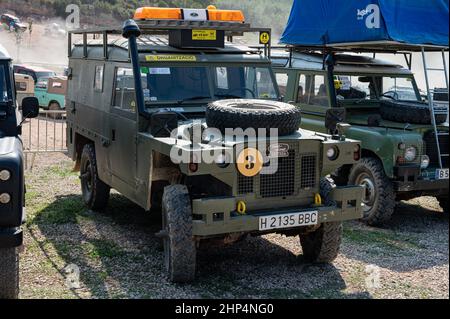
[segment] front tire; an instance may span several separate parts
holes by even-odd
[[[48,109],[50,111],[61,111],[61,109],[60,104],[56,102],[51,102]],[[55,113],[49,113],[49,118],[57,120],[62,119],[62,118],[61,114]]]
[[[17,299],[19,294],[19,254],[17,248],[2,248],[0,251],[0,299]]]
[[[323,223],[318,229],[313,232],[300,235],[300,241],[302,248],[304,257],[307,261],[317,263],[331,263],[336,259],[339,253],[342,240],[342,233],[343,229],[342,222],[331,222],[329,223]],[[323,202],[326,206],[331,206],[335,204],[330,195],[334,185],[329,179],[321,179],[321,194]]]
[[[162,203],[162,217],[163,231],[166,235],[163,237],[165,265],[170,281],[177,283],[186,283],[195,280],[196,264],[196,244],[193,238],[193,225],[191,204],[187,187],[182,185],[172,185],[165,188]]]
[[[98,170],[94,146],[91,144],[86,144],[84,147],[81,158],[80,170],[80,174],[82,193],[83,200],[88,208],[95,211],[103,210],[108,204],[110,193],[110,187],[102,181],[100,179],[98,175]]]

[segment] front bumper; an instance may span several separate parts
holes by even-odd
[[[421,192],[425,194],[432,194],[437,195],[444,194],[448,194],[449,188],[449,179],[436,179],[432,173],[423,174],[419,166],[412,165],[410,166],[406,166],[396,167],[394,170],[395,175],[397,178],[393,183],[395,191],[400,192]]]
[[[352,186],[348,187],[339,187],[334,189],[331,194],[332,199],[337,203],[333,206],[307,207],[294,207],[274,209],[269,211],[260,211],[250,212],[243,216],[235,214],[236,208],[239,198],[217,198],[199,199],[193,201],[193,212],[194,216],[202,216],[202,220],[194,220],[193,225],[193,235],[197,237],[205,237],[229,234],[234,233],[242,233],[259,232],[259,217],[263,216],[288,214],[314,210],[319,211],[319,224],[327,222],[333,222],[359,219],[363,217],[362,208],[363,188],[358,186]],[[220,218],[216,218],[219,213]]]

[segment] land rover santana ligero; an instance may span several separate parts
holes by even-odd
[[[22,116],[19,114],[15,96],[13,71],[10,57],[4,48],[0,45],[0,299],[10,299],[17,298],[19,293],[19,248],[23,242],[23,235],[21,226],[25,219],[24,200],[24,194],[23,147],[20,137]],[[37,117],[39,111],[38,100],[34,97],[27,97],[22,100],[22,113],[25,118]]]
[[[380,225],[388,222],[392,215],[397,201],[423,196],[433,196],[437,198],[444,211],[448,213],[449,171],[448,161],[449,133],[447,118],[448,105],[434,104],[435,128],[428,103],[422,100],[413,72],[397,64],[361,55],[336,53],[333,59],[333,72],[330,74],[324,64],[324,56],[320,49],[296,48],[275,51],[271,56],[278,83],[285,101],[291,101],[303,110],[302,128],[324,132],[324,124],[327,110],[336,106],[345,109],[345,121],[352,126],[347,132],[347,136],[362,141],[362,158],[359,163],[342,166],[334,175],[335,182],[339,185],[362,185],[365,189],[363,204],[364,216],[362,220],[371,225]]]
[[[162,206],[162,230],[156,235],[163,239],[166,267],[171,280],[177,282],[193,281],[196,264],[196,251],[200,244],[209,241],[232,243],[250,234],[258,235],[276,232],[292,236],[300,235],[305,259],[318,262],[331,262],[337,255],[341,239],[342,221],[361,217],[362,187],[335,188],[329,180],[321,178],[344,164],[354,164],[360,157],[359,143],[345,138],[346,124],[334,123],[342,130],[339,136],[320,135],[306,130],[299,130],[300,112],[296,107],[278,101],[280,97],[267,54],[270,50],[270,29],[255,29],[246,24],[240,11],[180,9],[142,8],[136,12],[135,20],[128,20],[122,30],[83,30],[71,32],[69,38],[71,50],[68,74],[69,79],[67,101],[68,151],[80,170],[83,199],[89,208],[99,210],[106,208],[111,187],[146,210]],[[253,49],[231,43],[234,38],[250,32],[257,33],[265,49]],[[237,135],[231,138],[226,134],[229,129],[245,131],[258,128],[258,135]],[[274,133],[265,139],[261,134],[264,129],[278,129],[278,139]],[[81,43],[73,40],[77,35],[82,35]],[[92,41],[92,34],[101,34]],[[273,173],[262,174],[271,168]]]

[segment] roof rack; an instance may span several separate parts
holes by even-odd
[[[232,42],[234,36],[241,36],[245,33],[267,33],[271,39],[271,28],[256,28],[252,27],[247,23],[243,23],[219,21],[199,21],[177,20],[135,20],[140,29],[142,35],[167,35],[172,30],[196,30],[194,29],[211,30],[224,31],[229,42]],[[87,57],[88,37],[90,35],[96,36],[101,34],[103,38],[103,43],[104,59],[108,60],[108,35],[122,35],[122,28],[96,28],[94,29],[84,29],[69,31],[68,34],[68,49],[69,57],[71,57],[73,44],[72,39],[73,35],[82,35],[83,37],[84,57]],[[264,45],[264,53],[266,56],[270,56],[271,46],[271,40],[268,43]]]

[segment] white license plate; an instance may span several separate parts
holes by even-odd
[[[318,225],[318,211],[312,211],[310,212],[306,212],[286,214],[267,216],[260,217],[259,222],[259,230],[262,231],[275,229],[290,228],[294,227],[303,226]]]
[[[436,171],[436,179],[442,180],[443,179],[449,179],[449,169],[439,169],[437,170]]]

